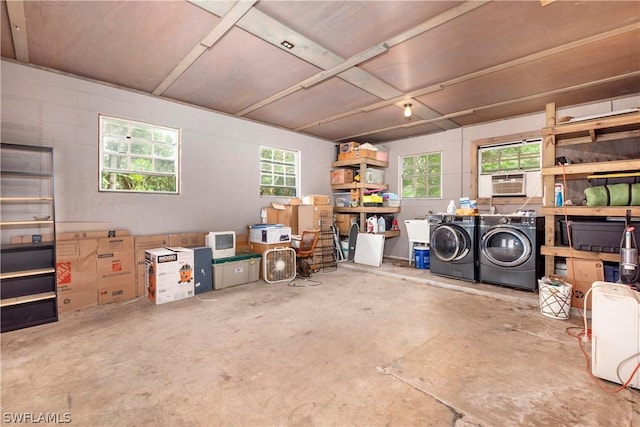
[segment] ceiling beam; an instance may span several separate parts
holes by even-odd
[[[452,79],[410,92],[398,98],[377,102],[368,106],[346,112],[304,125],[295,129],[297,131],[302,131],[317,126],[364,112],[368,112],[394,104],[400,106],[414,98],[426,95],[443,89],[447,87],[503,70],[547,57],[556,54],[597,42],[632,31],[640,30],[640,23],[636,22],[619,28],[595,35],[576,41],[542,51],[487,68]]]
[[[551,96],[604,84],[611,83],[620,80],[640,76],[640,71],[636,71],[598,80],[545,92],[495,103],[476,107],[469,109],[443,115],[439,118],[412,121],[408,123],[373,130],[357,134],[337,138],[336,141],[347,140],[380,133],[388,131],[432,123],[445,119],[449,119],[472,114],[481,111],[513,104]]]
[[[340,73],[358,64],[387,51],[389,47],[383,43],[357,54],[338,65],[330,69],[318,73],[304,80],[250,106],[236,113],[235,116],[243,116],[262,107],[285,97],[302,89],[307,89]]]
[[[394,99],[405,96],[401,91],[355,66],[364,61],[365,52],[381,46],[377,45],[346,60],[318,44],[291,29],[264,13],[256,9],[252,9],[236,24],[241,28],[251,33],[274,46],[287,52],[327,72],[326,74],[319,73],[256,103],[236,113],[235,116],[242,116],[302,89],[318,83],[336,75],[353,85],[383,100]],[[467,1],[396,36],[381,44],[389,47],[396,45],[454,19],[479,7],[489,2],[490,0]],[[223,13],[226,6],[221,2],[198,0],[188,0],[213,14],[219,15]],[[424,106],[419,111],[430,116],[439,114]],[[284,48],[281,43],[286,40],[291,43],[294,47],[290,49]],[[442,127],[446,129],[458,126],[452,122]],[[363,60],[358,60],[358,55],[363,55]]]
[[[25,63],[29,63],[27,28],[23,0],[15,0],[13,1],[6,1],[8,15],[16,58],[19,61]]]
[[[192,65],[206,50],[210,48],[222,38],[242,17],[258,0],[241,0],[236,3],[211,30],[198,44],[194,46],[191,50],[169,74],[156,88],[152,93],[155,95],[160,95]]]

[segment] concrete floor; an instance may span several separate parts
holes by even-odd
[[[141,298],[127,304],[116,303],[63,314],[59,322],[1,335],[2,423],[8,425],[10,414],[57,414],[60,419],[70,418],[74,426],[350,426],[640,426],[640,393],[627,389],[613,395],[599,388],[615,389],[618,385],[591,378],[577,340],[566,332],[579,333],[580,319],[575,313],[569,321],[546,318],[539,313],[537,294],[489,285],[476,285],[440,278],[387,259],[381,268],[342,263],[337,271],[312,274],[318,286],[289,287],[286,283],[269,284],[258,282],[204,294],[197,298],[156,306]],[[297,280],[298,285],[316,284]]]

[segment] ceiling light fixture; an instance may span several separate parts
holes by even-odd
[[[290,50],[291,49],[294,47],[294,46],[295,45],[290,42],[285,40],[281,42],[281,45]]]
[[[406,103],[408,104],[404,104],[404,116],[406,120],[410,120],[412,116],[412,104],[410,103]]]

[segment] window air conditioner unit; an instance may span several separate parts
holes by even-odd
[[[492,196],[523,196],[526,194],[525,187],[525,173],[516,173],[514,174],[496,174],[491,176],[492,184]]]

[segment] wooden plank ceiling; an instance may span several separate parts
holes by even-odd
[[[331,141],[385,142],[544,110],[544,104],[553,100],[559,107],[640,93],[640,2],[636,1],[272,1],[9,1],[1,1],[1,57],[72,74],[319,137]],[[405,120],[402,107],[410,102],[414,116]]]

